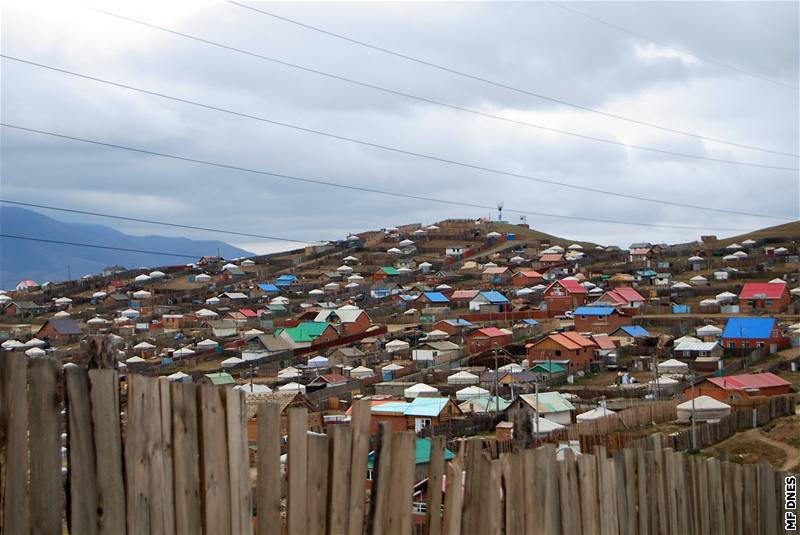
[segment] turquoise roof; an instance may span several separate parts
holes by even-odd
[[[430,462],[431,454],[431,449],[432,443],[430,438],[417,438],[415,446],[415,460],[416,464],[425,464]],[[451,460],[455,457],[455,453],[445,447],[444,456],[445,461]],[[374,451],[369,453],[368,462],[368,468],[373,468],[374,462]]]

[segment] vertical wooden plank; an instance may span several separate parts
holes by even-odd
[[[637,507],[637,499],[638,481],[636,451],[632,449],[627,448],[622,451],[624,477],[618,482],[624,481],[625,495],[625,513],[624,517],[625,521],[624,533],[636,534],[638,522]]]
[[[227,435],[228,470],[230,487],[231,529],[233,533],[248,535],[252,532],[252,504],[249,465],[249,459],[246,426],[246,413],[244,393],[239,390],[225,389],[221,390],[224,398]]]
[[[383,528],[380,533],[411,535],[411,511],[415,464],[415,448],[416,434],[412,431],[404,431],[393,434],[391,441],[391,456],[390,481],[381,480],[381,484],[391,483],[387,494],[388,500],[386,513],[383,517]],[[386,471],[381,467],[385,475]]]
[[[678,525],[677,490],[675,486],[675,479],[673,457],[673,452],[672,448],[667,448],[662,451],[663,478],[663,482],[665,497],[665,502],[667,515],[667,533],[675,533],[679,532]]]
[[[371,416],[371,410],[369,401],[358,400],[354,404],[351,418],[352,436],[352,453],[350,467],[350,489],[349,493],[350,511],[347,535],[362,535],[364,528],[367,468],[368,462]]]
[[[710,508],[710,501],[708,479],[707,463],[702,458],[694,457],[693,461],[698,484],[697,489],[699,500],[699,517],[700,533],[705,534],[710,533],[710,519],[708,515]]]
[[[61,470],[62,464],[60,445],[60,424],[59,419],[61,404],[58,395],[58,384],[60,380],[60,372],[53,358],[36,358],[29,361],[29,392],[30,436],[31,526],[33,534],[53,534],[62,532],[63,495]]]
[[[759,491],[760,497],[759,501],[761,513],[760,517],[761,521],[761,532],[765,534],[779,533],[783,526],[783,519],[779,517],[779,513],[782,509],[783,505],[782,501],[783,493],[781,488],[781,500],[779,501],[777,495],[774,472],[771,466],[766,463],[762,463],[757,466],[759,481]]]
[[[66,388],[69,466],[68,525],[71,533],[85,534],[89,535],[98,533],[97,501],[95,453],[92,429],[88,374],[86,369],[75,366],[68,366],[64,369]]]
[[[690,517],[688,509],[689,505],[688,499],[690,495],[688,491],[685,479],[685,454],[674,452],[672,454],[672,476],[675,480],[674,488],[676,499],[676,506],[678,519],[677,530],[678,533],[690,533]]]
[[[160,409],[162,467],[163,480],[160,486],[160,497],[162,504],[164,530],[167,534],[175,531],[174,467],[172,425],[172,408],[170,388],[170,381],[165,377],[160,377],[158,381]]]
[[[389,489],[391,484],[392,452],[392,444],[394,435],[391,430],[390,424],[383,422],[379,425],[378,434],[378,440],[373,467],[373,479],[371,493],[371,525],[367,535],[380,535],[384,527],[390,505],[389,500]]]
[[[723,492],[722,485],[720,464],[717,458],[712,457],[706,460],[706,469],[708,481],[708,489],[709,503],[708,514],[709,522],[708,528],[711,534],[719,534],[724,533],[724,506],[722,502]]]
[[[745,506],[743,512],[743,532],[748,535],[754,534],[758,533],[757,508],[757,484],[756,467],[751,464],[742,465],[743,471],[743,493]]]
[[[600,523],[598,498],[599,492],[597,482],[597,460],[593,455],[583,454],[578,457],[578,471],[580,482],[581,504],[581,516],[583,529],[583,533],[587,535],[599,535],[601,532]]]
[[[149,457],[149,465],[151,469],[149,477],[149,487],[148,491],[150,515],[150,533],[157,534],[172,532],[166,523],[167,517],[166,509],[167,505],[163,502],[166,480],[164,462],[164,441],[161,417],[161,398],[158,378],[146,378],[145,382],[146,388],[146,418],[144,418],[146,438],[146,453]]]
[[[669,535],[669,513],[666,494],[666,489],[664,473],[664,453],[660,446],[660,434],[654,434],[653,438],[656,445],[652,453],[654,462],[653,466],[652,481],[656,506],[651,513],[655,515],[657,531],[659,535]]]
[[[744,535],[744,512],[745,506],[744,499],[743,479],[744,475],[742,466],[736,463],[731,463],[733,485],[734,501],[736,507],[734,519],[734,535]]]
[[[465,486],[462,509],[462,525],[465,529],[469,529],[469,526],[477,526],[479,518],[481,506],[479,502],[479,495],[481,483],[480,478],[480,463],[482,446],[479,438],[469,438],[465,444],[466,448],[465,453]]]
[[[523,510],[525,519],[524,524],[526,534],[534,533],[536,524],[541,521],[541,517],[537,517],[536,505],[538,497],[534,489],[539,480],[536,477],[536,458],[533,449],[525,449],[520,452],[522,459],[523,491]]]
[[[29,469],[29,458],[28,429],[29,419],[27,385],[27,363],[25,355],[13,352],[0,357],[0,533],[28,533],[31,528],[28,473]]]
[[[649,486],[648,464],[646,458],[645,451],[640,447],[635,450],[636,458],[637,500],[637,533],[641,535],[648,535],[651,533],[650,528],[650,514],[648,484]]]
[[[626,480],[625,467],[625,462],[622,451],[618,451],[612,456],[616,485],[615,484],[618,526],[620,534],[625,535],[634,535],[630,528],[630,524],[627,505],[627,488],[632,484]]]
[[[445,437],[441,436],[435,436],[431,438],[431,455],[429,468],[428,485],[427,521],[428,535],[441,535],[442,531],[442,516],[441,512],[442,504],[442,487],[445,464],[444,454],[445,448]],[[516,472],[516,481],[521,482],[520,472]],[[523,515],[518,515],[521,519]]]
[[[499,460],[490,460],[488,456],[483,453],[480,464],[481,479],[483,483],[480,488],[480,501],[483,505],[482,513],[479,516],[479,533],[489,535],[500,535],[503,523],[502,518],[503,506],[502,508],[501,486],[501,466]]]
[[[303,407],[289,407],[288,412],[288,521],[288,530],[290,534],[301,533],[306,530],[307,462],[308,455],[307,428],[307,409]]]
[[[225,408],[221,395],[220,389],[210,385],[200,385],[197,390],[199,418],[201,495],[203,499],[203,529],[205,533],[226,533],[231,531],[231,518],[230,485],[227,442],[226,437],[226,423]]]
[[[328,514],[328,482],[329,460],[329,436],[314,433],[307,436],[307,474],[306,529],[303,533],[321,535],[326,533],[326,522]]]
[[[655,455],[651,449],[645,452],[645,458],[647,479],[646,488],[646,495],[648,514],[648,520],[649,524],[648,528],[650,535],[660,535],[659,528],[659,503],[657,497],[657,487],[660,483],[657,479]]]
[[[128,376],[126,437],[124,450],[126,468],[125,472],[127,521],[127,529],[129,533],[145,533],[150,530],[149,507],[150,493],[149,495],[150,459],[146,447],[145,419],[153,417],[147,414],[145,377],[133,374]]]
[[[604,454],[597,457],[598,467],[599,482],[598,486],[600,502],[600,531],[605,535],[611,535],[619,533],[619,525],[617,511],[616,496],[616,473],[612,459],[608,459]]]
[[[575,522],[580,518],[573,512],[580,510],[579,499],[577,492],[574,495],[572,486],[574,482],[572,479],[573,475],[570,471],[570,466],[575,467],[575,462],[573,458],[570,454],[558,462],[559,487],[560,499],[562,504],[568,504],[569,511],[561,514],[561,532],[565,534],[581,533],[580,525]]]
[[[203,519],[199,462],[199,442],[197,405],[198,399],[197,386],[193,384],[172,383],[170,386],[172,406],[172,428],[173,446],[177,454],[174,458],[174,472],[175,528],[177,533],[202,533],[202,517]]]
[[[117,370],[107,369],[93,369],[88,371],[90,387],[92,424],[94,436],[97,488],[98,533],[103,534],[124,534],[126,530],[125,491],[123,468],[123,454],[120,423],[119,376]]]
[[[504,453],[500,455],[500,461],[502,465],[502,469],[505,504],[505,523],[507,535],[524,535],[525,531],[523,476],[522,456],[518,453]]]
[[[544,521],[545,532],[549,535],[560,535],[561,523],[561,507],[558,476],[558,469],[555,446],[554,444],[547,444],[541,447],[544,451],[543,455],[545,482],[545,494],[544,498],[545,506],[545,514]]]
[[[352,432],[350,427],[346,425],[335,425],[330,430],[331,437],[329,471],[329,490],[330,504],[328,513],[327,530],[328,535],[336,535],[346,533],[348,528],[350,497],[350,466],[352,454]]]
[[[462,478],[463,471],[462,466],[464,455],[464,443],[463,440],[456,456],[446,467],[446,480],[445,507],[443,519],[443,531],[444,535],[460,535],[461,531],[463,487]]]
[[[273,403],[261,403],[258,408],[257,423],[258,427],[257,490],[257,509],[258,535],[281,535],[282,529],[280,509],[281,491],[281,476],[280,453],[281,440],[280,425],[280,406]]]

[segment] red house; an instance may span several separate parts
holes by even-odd
[[[479,353],[486,350],[504,347],[512,342],[512,334],[495,327],[487,327],[475,331],[467,335],[467,354],[471,355]]]
[[[747,374],[730,376],[714,377],[709,378],[695,385],[694,392],[695,396],[707,395],[723,402],[747,399],[756,396],[771,396],[791,394],[791,383],[772,373],[766,371],[765,373]],[[685,391],[685,399],[691,399],[691,387]]]
[[[597,299],[593,304],[604,304],[608,306],[628,308],[629,307],[637,308],[643,306],[645,302],[645,298],[636,290],[630,287],[619,287],[612,290],[608,290]]]
[[[632,323],[632,318],[613,307],[609,306],[583,306],[575,309],[574,316],[574,324],[576,332],[588,332],[594,334],[609,334],[615,331],[621,327]]]
[[[745,283],[739,295],[739,304],[741,313],[746,313],[755,310],[763,310],[773,312],[782,312],[786,310],[790,303],[790,293],[787,284],[779,283]]]
[[[572,331],[550,335],[535,343],[526,345],[528,362],[554,360],[569,360],[569,371],[583,369],[594,359],[598,345],[592,340]]]
[[[537,285],[543,283],[543,277],[541,273],[533,270],[520,270],[512,275],[512,280],[513,286],[521,287]]]
[[[547,306],[548,314],[551,317],[557,316],[569,310],[573,310],[587,302],[587,289],[576,280],[570,279],[563,279],[552,282],[544,291],[544,300]]]

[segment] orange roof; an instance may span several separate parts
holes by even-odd
[[[590,347],[598,345],[590,339],[583,336],[573,331],[566,331],[561,334],[582,347]]]
[[[505,273],[510,269],[507,267],[489,267],[489,268],[484,269],[483,274],[501,274]]]
[[[542,278],[543,276],[542,274],[536,271],[532,270],[521,270],[514,274],[517,275],[521,275],[530,278]]]
[[[553,335],[550,335],[547,337],[563,347],[570,350],[577,350],[581,348],[581,346],[573,341],[562,334],[557,334]]]

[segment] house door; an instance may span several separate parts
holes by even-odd
[[[431,419],[427,418],[416,418],[415,421],[415,432],[418,433],[426,427],[430,427],[431,423]]]

